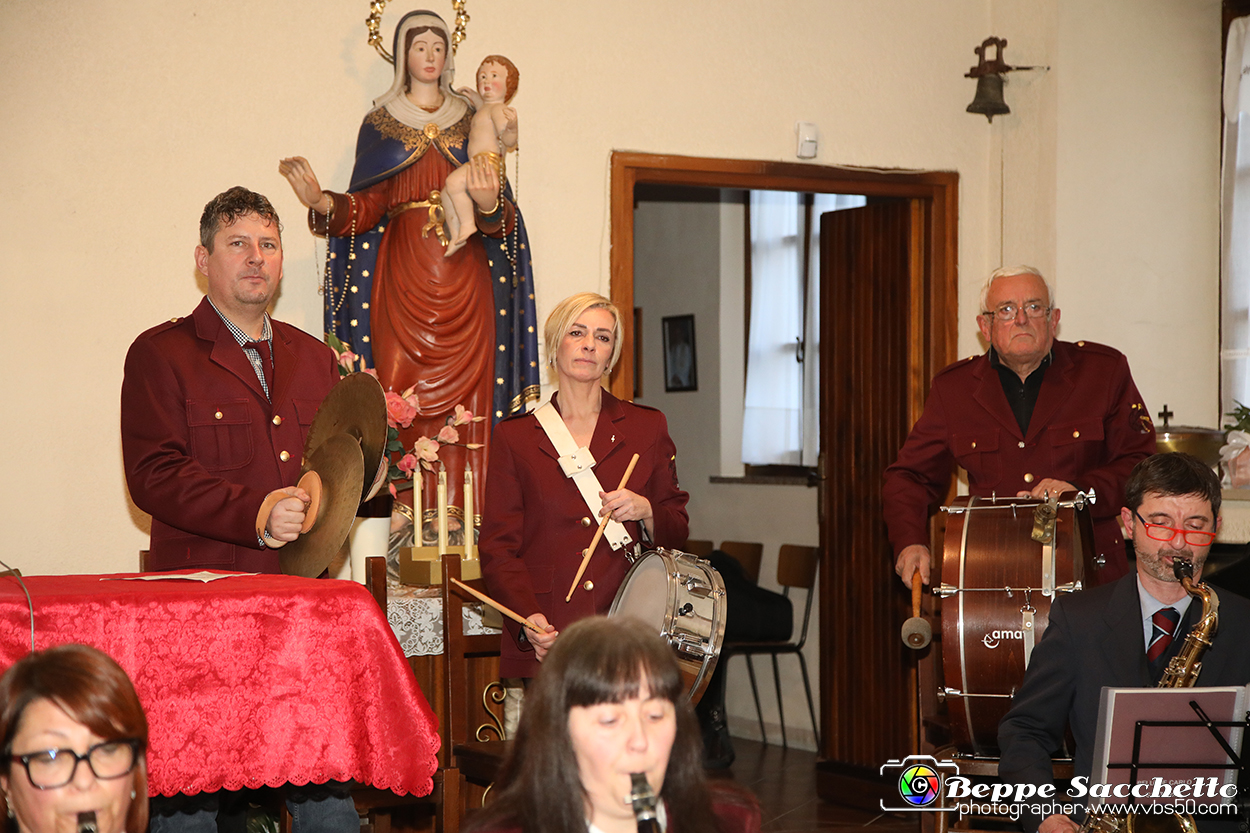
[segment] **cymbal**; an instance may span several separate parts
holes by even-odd
[[[357,511],[364,482],[364,465],[359,440],[347,434],[338,434],[323,441],[304,462],[303,472],[316,472],[321,482],[321,495],[318,510],[311,529],[279,550],[280,568],[284,574],[315,578],[324,572],[347,538]]]
[[[340,434],[347,434],[359,441],[366,478],[361,491],[361,500],[369,497],[367,490],[373,490],[375,473],[381,464],[387,439],[387,416],[385,394],[377,379],[366,373],[354,373],[340,380],[323,400],[308,432],[304,450],[304,461],[310,459],[313,452],[326,440]]]

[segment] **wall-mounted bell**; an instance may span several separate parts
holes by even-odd
[[[966,107],[966,112],[982,114],[992,123],[993,116],[1007,114],[1011,112],[1003,97],[1004,74],[1014,69],[1002,60],[1002,50],[1007,44],[1006,39],[990,37],[973,50],[979,59],[978,65],[972,68],[964,77],[977,78],[977,86],[974,100]],[[985,54],[989,46],[994,46],[996,50],[994,57],[988,61]]]

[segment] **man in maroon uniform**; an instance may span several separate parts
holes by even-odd
[[[1033,267],[1017,266],[995,270],[983,288],[979,327],[990,347],[986,354],[953,363],[935,376],[923,413],[912,429],[895,462],[886,470],[883,497],[885,518],[896,557],[896,571],[908,587],[917,568],[927,585],[931,566],[927,521],[930,508],[945,496],[955,463],[967,470],[970,494],[983,497],[1043,496],[1048,492],[1095,489],[1097,499],[1093,511],[1096,553],[1106,562],[1094,580],[1101,584],[1128,573],[1123,537],[1116,519],[1124,500],[1124,485],[1134,465],[1155,451],[1154,429],[1123,355],[1112,348],[1086,341],[1071,343],[1054,339],[1061,314],[1042,275]]]

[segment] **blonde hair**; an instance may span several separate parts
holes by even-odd
[[[593,292],[583,292],[567,297],[556,305],[547,318],[544,327],[544,343],[549,365],[553,365],[561,341],[571,325],[585,312],[590,309],[605,309],[613,316],[613,350],[607,366],[607,372],[610,373],[618,361],[622,347],[623,336],[621,318],[618,308],[608,298]]]

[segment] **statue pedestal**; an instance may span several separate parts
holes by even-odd
[[[399,549],[399,561],[400,579],[403,584],[419,586],[436,586],[442,583],[440,554],[438,546],[427,545]],[[447,546],[447,552],[457,554],[461,557],[461,576],[463,580],[468,581],[481,578],[481,567],[479,558],[465,559],[463,546]]]

